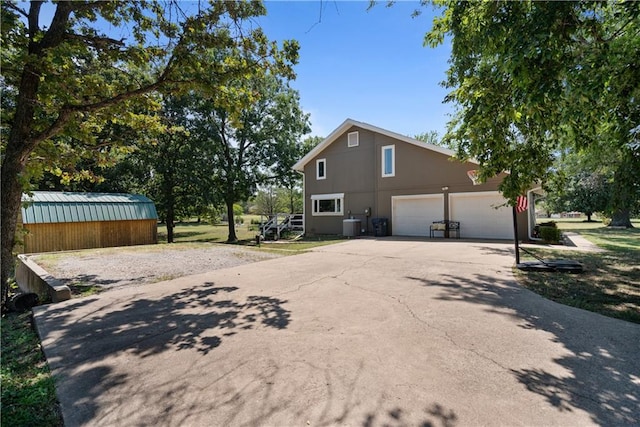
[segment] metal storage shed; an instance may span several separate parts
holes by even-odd
[[[153,244],[157,243],[157,214],[154,203],[146,197],[139,195],[126,194],[53,192],[38,191],[22,196],[21,222],[26,232],[22,239],[23,253],[30,253],[105,247]]]

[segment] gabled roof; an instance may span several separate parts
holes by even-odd
[[[390,137],[419,147],[452,157],[455,155],[455,152],[449,149],[431,144],[378,127],[351,119],[347,119],[325,139],[295,164],[292,168],[298,171],[303,171],[306,164],[331,144],[349,129],[354,126]],[[468,160],[474,163],[476,163],[472,160]]]
[[[119,193],[82,193],[35,191],[30,195],[22,194],[22,223],[27,224],[77,222],[158,219],[157,213],[154,203],[145,196]]]

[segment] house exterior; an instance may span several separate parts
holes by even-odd
[[[22,199],[23,204],[18,222],[26,232],[17,238],[22,244],[19,252],[30,253],[121,246],[152,244],[157,243],[157,223],[158,217],[154,203],[149,199],[141,195],[104,193],[82,193],[35,191],[31,195],[23,194]]]
[[[460,237],[476,239],[513,239],[513,210],[498,190],[503,174],[476,186],[467,173],[479,167],[472,161],[463,162],[453,159],[451,150],[426,143],[365,123],[347,119],[323,141],[292,167],[304,175],[305,234],[310,235],[343,234],[345,219],[360,219],[361,233],[372,234],[374,222],[384,217],[387,224],[387,234],[397,236],[430,236],[430,227],[434,221],[450,220],[460,222]],[[519,239],[526,239],[529,234],[528,212],[517,214]]]

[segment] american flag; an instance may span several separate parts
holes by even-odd
[[[527,210],[528,208],[528,200],[527,196],[518,196],[516,200],[516,212],[520,213]]]

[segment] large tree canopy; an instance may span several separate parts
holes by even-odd
[[[512,201],[534,182],[545,181],[552,172],[554,159],[559,150],[600,147],[601,156],[615,169],[613,187],[617,212],[629,226],[628,213],[640,197],[640,149],[636,137],[640,116],[640,2],[549,2],[519,1],[474,2],[442,0],[433,2],[443,10],[435,20],[424,42],[434,47],[451,36],[452,50],[450,65],[444,85],[451,90],[445,101],[456,103],[457,111],[444,140],[455,144],[462,158],[476,157],[481,164],[481,177],[486,178],[504,171],[511,172],[500,188]]]
[[[2,24],[2,139],[1,198],[2,302],[6,300],[8,279],[13,263],[12,251],[22,191],[29,188],[31,175],[38,164],[43,169],[51,169],[51,160],[81,150],[100,151],[106,123],[137,128],[160,126],[160,122],[147,113],[159,108],[154,95],[157,91],[182,92],[195,88],[211,93],[224,92],[229,79],[241,79],[249,72],[254,75],[260,69],[289,77],[293,75],[291,66],[297,59],[298,43],[286,41],[280,46],[268,40],[259,28],[252,28],[250,18],[266,13],[260,1],[221,1],[185,3],[177,1],[86,1],[41,2],[1,2]],[[230,111],[242,110],[237,104],[251,99],[239,96],[225,98],[234,104]],[[216,52],[238,52],[234,55],[216,55]]]
[[[278,164],[289,162],[290,153],[294,151],[303,135],[309,132],[308,115],[303,112],[300,106],[298,93],[288,86],[288,82],[274,75],[266,75],[248,82],[235,82],[240,86],[230,86],[230,92],[243,91],[252,99],[251,105],[237,112],[212,98],[202,98],[193,104],[190,132],[192,138],[199,139],[201,144],[209,147],[214,186],[226,205],[229,225],[228,241],[233,242],[237,240],[235,232],[233,204],[246,200],[256,192],[258,185],[272,179]]]

